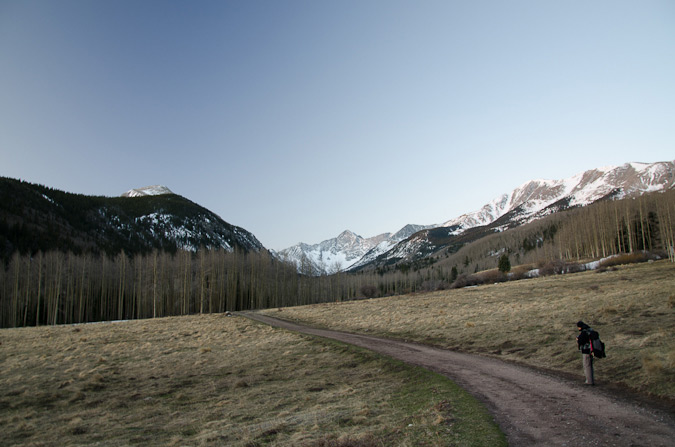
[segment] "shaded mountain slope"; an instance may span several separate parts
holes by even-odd
[[[179,249],[196,250],[201,246],[229,250],[259,251],[264,249],[261,243],[250,233],[244,229],[230,224],[212,212],[179,195],[173,194],[148,195],[136,197],[105,197],[74,194],[9,178],[0,178],[0,252],[5,259],[16,251],[24,254],[52,250],[116,254],[124,250],[127,254],[146,253],[156,249],[173,252]]]

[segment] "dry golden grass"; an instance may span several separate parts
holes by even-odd
[[[112,323],[0,330],[0,422],[3,445],[48,446],[79,445],[117,446],[122,445],[254,446],[261,445],[336,446],[417,445],[419,440],[427,445],[445,445],[461,431],[462,401],[449,381],[347,346],[309,338],[237,317],[206,315]],[[497,442],[504,439],[484,411],[482,425]]]
[[[265,311],[271,315],[331,328],[397,337],[465,351],[479,353],[581,376],[581,362],[575,341],[577,320],[582,320],[598,330],[607,347],[607,357],[596,362],[596,378],[599,383],[621,384],[642,393],[675,399],[675,311],[673,303],[675,290],[675,264],[665,261],[617,267],[604,272],[588,272],[517,281],[492,285],[422,294],[332,304],[316,305]]]

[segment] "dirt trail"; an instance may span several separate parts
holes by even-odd
[[[334,339],[368,349],[445,375],[471,393],[484,403],[506,435],[510,446],[675,446],[675,420],[667,413],[608,395],[598,387],[590,387],[528,368],[481,356],[455,352],[403,341],[308,327],[256,313],[247,312],[242,315],[258,321],[297,332]]]

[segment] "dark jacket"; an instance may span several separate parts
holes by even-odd
[[[578,349],[584,354],[591,354],[590,343],[593,330],[589,325],[583,324],[583,326],[578,326],[582,328],[576,339],[578,344]]]

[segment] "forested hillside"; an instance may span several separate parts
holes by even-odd
[[[460,272],[471,273],[497,267],[499,258],[506,254],[514,265],[532,265],[546,261],[573,262],[605,258],[612,255],[648,251],[675,261],[675,191],[671,190],[660,193],[650,193],[639,197],[620,200],[604,200],[587,206],[553,214],[529,224],[502,232],[491,234],[467,245],[439,251],[433,257],[436,268],[442,270],[456,267]]]
[[[200,247],[248,250],[258,251],[265,249],[254,236],[245,230],[229,224],[213,213],[181,196],[173,194],[129,198],[125,197],[104,197],[73,194],[38,185],[7,178],[0,178],[0,256],[7,262],[14,252],[32,256],[38,252],[60,251],[65,253],[88,254],[115,256],[123,251],[129,255],[146,254],[156,250],[174,253],[181,249],[195,250]]]
[[[399,265],[389,270],[314,276],[298,274],[295,265],[274,259],[265,251],[253,251],[214,249],[188,250],[120,252],[116,254],[40,250],[35,253],[15,251],[0,270],[0,326],[5,327],[153,317],[285,306],[417,292],[467,284],[466,276],[490,269],[489,281],[520,278],[528,269],[540,267],[543,274],[574,270],[571,265],[613,255],[649,251],[653,256],[668,257],[675,262],[675,190],[618,201],[608,201],[552,215],[539,221],[514,229],[491,235],[451,250],[446,249],[425,260],[424,264]],[[506,255],[514,267],[510,276],[496,270],[500,259]]]

